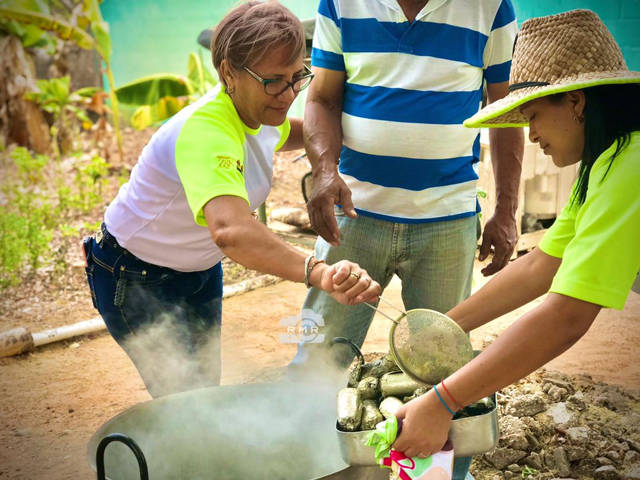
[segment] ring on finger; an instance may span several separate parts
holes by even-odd
[[[362,277],[361,276],[359,273],[351,272],[350,271],[350,276],[354,277],[354,279],[355,277],[357,281],[358,280]]]

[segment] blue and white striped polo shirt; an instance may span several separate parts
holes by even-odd
[[[396,0],[321,0],[318,11],[312,55],[313,66],[346,72],[342,118],[343,146],[341,153],[339,171],[351,190],[356,210],[362,214],[404,223],[445,220],[475,215],[477,210],[475,163],[479,160],[480,149],[479,130],[464,128],[463,121],[477,112],[481,103],[483,77],[490,83],[508,82],[513,44],[517,28],[511,0],[430,0],[410,24]]]

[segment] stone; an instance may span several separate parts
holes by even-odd
[[[529,450],[529,442],[527,438],[527,426],[518,418],[507,414],[506,416],[502,417],[500,423],[500,445],[502,446],[511,448],[517,450]]]
[[[521,468],[518,464],[514,463],[515,464],[508,465],[507,470],[511,472],[518,473],[522,471],[522,466]]]
[[[583,444],[587,442],[589,438],[589,427],[571,427],[566,430],[567,437],[571,440],[571,442],[579,444]]]
[[[629,465],[625,464],[625,468],[623,472],[623,478],[626,480],[640,480],[640,462],[636,462]]]
[[[619,463],[621,459],[621,455],[616,451],[612,451],[605,452],[604,456],[608,458],[614,462],[615,463]]]
[[[518,477],[517,476],[514,472],[509,471],[505,471],[503,474],[504,479],[506,480],[510,480]]]
[[[541,470],[543,467],[543,462],[540,454],[536,452],[532,452],[529,456],[524,459],[524,463],[529,466],[537,470]]]
[[[578,410],[584,410],[586,406],[585,402],[585,398],[584,394],[580,391],[577,391],[576,393],[572,395],[567,398],[567,402],[572,405],[572,406]]]
[[[558,447],[549,452],[545,454],[545,465],[551,470],[556,471],[559,475],[564,476],[568,476],[571,472],[570,464],[564,447]]]
[[[585,448],[578,446],[570,446],[565,447],[567,453],[568,461],[572,462],[584,459],[588,456],[588,452]]]
[[[609,458],[602,456],[598,456],[600,457],[596,457],[596,461],[600,464],[598,465],[604,466],[613,465],[613,462]]]
[[[576,421],[574,413],[568,409],[565,402],[558,403],[554,403],[545,411],[545,415],[549,416],[553,421],[555,425],[560,427],[569,426],[575,423]]]
[[[544,411],[546,407],[546,404],[542,396],[535,394],[525,394],[511,401],[507,413],[517,417],[528,416],[532,416]]]
[[[563,400],[567,397],[568,393],[567,389],[553,385],[549,388],[549,389],[547,393],[551,399],[555,402],[558,402]]]
[[[283,223],[301,228],[307,229],[311,227],[309,217],[306,209],[294,207],[284,207],[273,209],[270,215],[271,219],[279,221]]]
[[[640,464],[640,454],[637,452],[633,450],[628,450],[624,455],[623,462],[625,465],[639,462]]]
[[[610,465],[606,465],[598,468],[594,471],[594,480],[619,480],[620,476],[615,467]]]
[[[498,447],[484,455],[485,459],[497,469],[503,469],[509,465],[517,462],[527,456],[527,452],[503,447]]]

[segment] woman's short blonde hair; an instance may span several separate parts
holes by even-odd
[[[221,82],[226,85],[224,79],[220,72],[220,67],[222,60],[226,59],[234,69],[241,69],[245,66],[249,67],[259,62],[266,53],[282,46],[290,46],[290,55],[288,63],[292,63],[305,54],[306,49],[304,27],[298,18],[285,7],[276,1],[250,1],[231,10],[216,27],[211,40],[211,51],[213,64],[219,75]]]

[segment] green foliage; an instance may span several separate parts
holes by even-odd
[[[78,225],[77,218],[89,214],[104,203],[103,192],[108,181],[109,165],[99,155],[86,160],[79,155],[76,159],[76,171],[72,178],[59,164],[50,162],[47,156],[33,154],[21,147],[15,147],[5,158],[10,160],[0,193],[0,288],[19,284],[26,275],[32,274],[42,266],[51,266],[53,274],[66,272],[67,267],[67,242],[56,242],[56,248],[52,248],[52,240],[78,235],[82,228],[96,229],[96,224]]]
[[[45,111],[52,114],[54,119],[51,129],[51,134],[54,141],[54,150],[59,160],[60,156],[60,137],[73,138],[78,120],[86,129],[90,128],[92,124],[85,110],[94,95],[98,94],[102,90],[96,87],[86,87],[70,92],[70,76],[36,81],[37,90],[25,93],[25,98],[36,103]]]
[[[522,478],[525,479],[529,477],[537,474],[538,472],[536,469],[525,465],[522,470],[521,475]]]
[[[163,73],[142,77],[118,88],[115,92],[119,101],[126,104],[140,106],[132,115],[130,122],[134,128],[141,129],[153,124],[166,120],[199,97],[216,84],[216,80],[209,70],[203,66],[200,56],[192,52],[189,56],[187,64],[187,77],[170,73]]]

